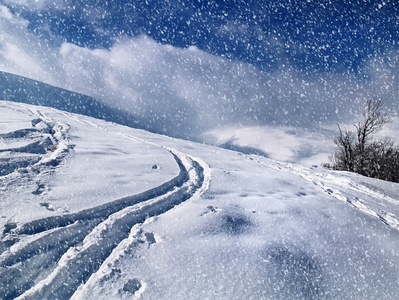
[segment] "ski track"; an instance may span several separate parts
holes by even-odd
[[[180,170],[179,174],[171,180],[159,186],[138,194],[126,197],[92,208],[75,213],[50,217],[32,221],[14,228],[10,228],[4,232],[1,242],[6,250],[0,256],[0,299],[66,299],[71,297],[82,283],[86,282],[91,275],[96,272],[117,246],[124,240],[128,238],[132,228],[144,222],[148,219],[160,215],[187,200],[200,195],[208,188],[210,179],[210,168],[203,160],[185,154],[173,149],[147,141],[97,125],[87,120],[82,120],[69,113],[62,113],[67,117],[84,124],[119,135],[129,139],[161,147],[170,152],[173,156]],[[64,138],[61,150],[45,158],[45,162],[51,159],[61,159],[60,155],[71,145],[65,134],[68,125],[56,121],[57,135]],[[43,113],[27,108],[49,124],[54,124]]]
[[[74,296],[78,297],[79,291],[92,276],[94,281],[110,272],[113,261],[124,252],[125,248],[149,239],[141,226],[187,200],[199,196],[208,189],[211,176],[210,168],[202,159],[194,157],[171,148],[96,124],[88,120],[66,112],[60,112],[66,117],[84,125],[93,127],[128,139],[162,148],[171,153],[180,169],[179,174],[171,180],[144,192],[112,201],[102,205],[75,213],[50,217],[32,221],[14,228],[10,227],[5,230],[0,241],[0,299],[66,299]],[[399,230],[399,218],[393,213],[373,210],[365,201],[355,196],[341,193],[340,188],[354,191],[359,195],[371,196],[378,200],[398,204],[398,201],[366,186],[334,175],[311,172],[305,168],[286,163],[271,161],[260,161],[254,156],[244,155],[249,159],[265,166],[297,175],[321,188],[324,192],[370,216],[378,219],[395,230]],[[18,131],[2,134],[4,138],[16,139],[32,133],[38,133],[39,139],[23,147],[10,149],[16,152],[25,152],[37,154],[38,158],[25,166],[16,165],[15,169],[1,178],[12,176],[15,170],[22,167],[28,171],[40,166],[56,166],[73,147],[67,135],[69,125],[47,117],[44,113],[27,106],[22,106],[37,117],[31,122],[35,129]],[[145,283],[141,283],[140,294],[145,288]],[[57,145],[50,151],[44,151],[53,145]]]
[[[37,117],[31,121],[32,128],[23,129],[3,134],[0,134],[0,137],[12,142],[15,142],[22,138],[26,138],[26,140],[32,140],[29,144],[18,147],[13,147],[5,149],[1,149],[0,152],[6,152],[10,151],[14,153],[28,154],[32,156],[30,160],[25,157],[21,157],[15,162],[9,161],[6,166],[2,165],[2,170],[0,174],[0,178],[6,179],[8,177],[12,177],[16,170],[24,169],[28,172],[40,167],[41,166],[57,166],[73,146],[67,136],[69,126],[59,121],[55,121],[48,118],[40,112],[29,108],[25,109]]]
[[[285,171],[297,175],[306,180],[314,184],[330,195],[341,201],[344,201],[353,207],[370,216],[377,218],[390,227],[399,231],[399,218],[394,214],[390,212],[380,211],[377,212],[367,205],[363,200],[353,196],[345,196],[339,189],[331,187],[334,185],[366,195],[371,196],[383,202],[384,201],[398,205],[399,201],[388,196],[378,192],[358,183],[355,183],[349,179],[340,178],[331,174],[323,174],[309,171],[304,168],[287,163],[273,161],[272,163],[268,163],[258,160],[252,156],[246,155],[247,158],[261,164],[281,171]]]

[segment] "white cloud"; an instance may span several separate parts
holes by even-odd
[[[61,9],[66,7],[69,1],[67,0],[5,0],[6,5],[7,4],[11,4],[20,6],[31,9],[32,10],[36,9],[37,10],[41,10],[47,7],[48,8],[49,7],[57,9]]]
[[[27,29],[28,21],[14,15],[4,6],[0,5],[1,18],[0,27],[0,70],[43,81],[51,84],[58,85],[62,82],[61,78],[63,73],[58,64],[58,60],[56,52],[46,42],[41,40],[33,34]]]
[[[389,50],[384,55],[375,58],[369,62],[367,71],[369,75],[372,80],[370,80],[370,88],[382,99],[389,104],[393,114],[397,115],[399,112],[397,105],[397,98],[399,95],[399,50]]]
[[[38,62],[33,60],[33,58],[21,49],[14,44],[8,43],[4,43],[2,46],[2,50],[0,53],[4,61],[8,63],[9,65],[13,65],[16,69],[19,69],[21,73],[25,74],[29,74],[32,76],[38,77],[38,75],[44,73],[42,68]]]
[[[12,14],[6,6],[0,5],[0,17],[3,18],[10,20],[13,19],[13,15]]]
[[[54,46],[40,39],[28,30],[26,21],[13,15],[4,6],[0,6],[0,13],[3,17],[0,23],[0,70],[9,72],[39,80],[98,98],[114,106],[132,112],[147,123],[154,130],[177,136],[188,136],[192,138],[198,138],[200,134],[216,128],[227,127],[238,124],[242,126],[285,125],[308,125],[313,122],[327,123],[347,118],[365,98],[382,95],[391,105],[398,93],[398,78],[396,69],[390,67],[396,60],[371,62],[368,72],[370,77],[365,80],[354,75],[321,73],[312,75],[302,73],[287,64],[270,73],[260,71],[251,65],[237,61],[232,61],[205,53],[194,46],[184,49],[160,44],[145,36],[134,38],[121,37],[111,49],[89,49],[66,43],[60,47]]]
[[[301,128],[296,128],[280,126],[258,126],[256,127],[232,127],[221,129],[216,129],[207,133],[210,141],[214,144],[221,145],[235,149],[240,149],[243,151],[266,154],[270,158],[282,161],[287,161],[299,163],[310,166],[314,164],[319,164],[329,162],[329,156],[333,151],[334,147],[333,140],[333,131],[312,130],[308,131]]]

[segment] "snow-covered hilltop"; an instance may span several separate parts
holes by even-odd
[[[333,172],[319,168],[306,168],[261,157],[171,138],[83,116],[48,108],[3,101],[0,105],[0,197],[0,299],[130,299],[134,297],[145,299],[394,299],[399,297],[399,185],[363,177],[355,174]]]

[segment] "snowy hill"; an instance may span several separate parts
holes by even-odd
[[[342,173],[278,162],[262,157],[171,138],[83,116],[48,108],[4,101],[0,103],[1,194],[0,211],[1,249],[0,262],[0,299],[7,299],[199,299],[396,299],[399,295],[398,280],[399,276],[399,185],[362,177],[356,174]]]
[[[223,126],[207,131],[206,120],[198,126],[203,128],[192,133],[193,124],[182,125],[178,118],[169,115],[165,116],[168,120],[163,126],[153,108],[148,109],[154,112],[154,116],[142,115],[142,109],[138,106],[129,110],[123,105],[120,109],[113,107],[106,103],[91,97],[10,73],[0,72],[0,99],[42,106],[47,106],[66,111],[102,119],[131,127],[144,129],[157,133],[165,133],[170,136],[216,145],[229,149],[236,150],[250,154],[258,154],[278,160],[296,162],[310,166],[316,164],[324,163],[329,161],[328,157],[334,146],[332,141],[335,133],[335,127],[315,128],[309,119],[305,121],[309,123],[306,128],[285,126],[284,125],[242,126],[238,120],[227,127]],[[181,113],[182,106],[173,104],[172,109],[177,114]]]
[[[85,115],[129,126],[140,127],[147,128],[144,124],[139,122],[132,114],[115,109],[94,98],[85,95],[60,88],[35,80],[9,73],[0,71],[0,99],[42,106],[47,106],[62,110]]]

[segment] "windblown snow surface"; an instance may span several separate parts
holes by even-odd
[[[53,109],[9,102],[0,102],[0,231],[0,299],[306,299],[399,299],[399,185],[342,172],[336,172],[275,161],[262,157],[171,138]]]

